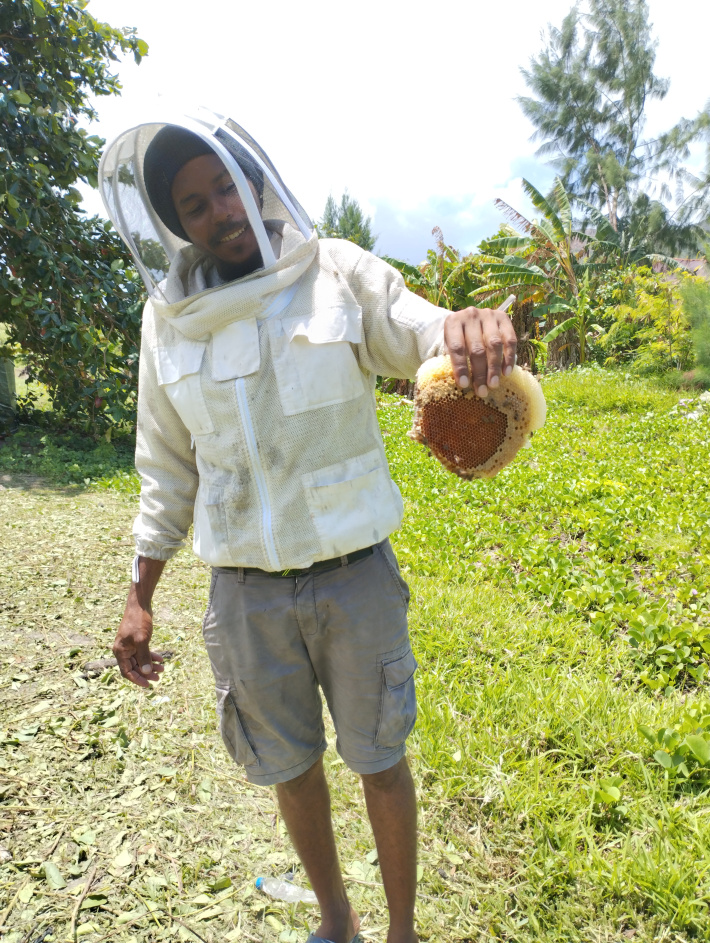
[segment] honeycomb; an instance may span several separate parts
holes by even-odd
[[[546,406],[540,385],[531,374],[516,366],[509,377],[501,377],[498,389],[490,389],[486,400],[482,399],[472,390],[461,391],[455,381],[449,356],[441,356],[426,361],[418,371],[415,392],[414,424],[409,436],[426,446],[445,468],[463,478],[492,478],[513,459],[521,447],[528,443],[531,434],[545,423]]]

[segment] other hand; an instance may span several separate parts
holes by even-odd
[[[471,307],[452,313],[446,317],[444,325],[444,336],[446,347],[451,359],[454,375],[460,388],[465,389],[472,385],[478,395],[482,397],[487,396],[489,388],[494,389],[499,385],[500,375],[509,376],[515,364],[517,340],[510,318],[502,310]]]
[[[122,676],[140,687],[147,688],[150,681],[157,681],[163,669],[163,660],[161,656],[150,650],[149,645],[153,630],[152,613],[129,599],[113,645],[113,652],[118,664]]]

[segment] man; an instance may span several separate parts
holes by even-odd
[[[325,746],[319,689],[324,693],[335,725],[338,752],[362,780],[390,914],[388,943],[415,943],[416,801],[404,744],[415,722],[414,661],[407,633],[408,592],[387,539],[401,521],[402,501],[388,471],[372,397],[376,375],[412,376],[423,359],[448,349],[461,388],[473,383],[481,396],[513,370],[516,336],[503,312],[472,309],[448,314],[406,291],[400,276],[380,260],[347,242],[317,239],[306,216],[260,147],[234,122],[203,116],[200,121],[142,126],[125,133],[107,151],[101,167],[101,185],[110,214],[135,257],[151,295],[144,314],[136,460],[142,479],[133,580],[114,649],[123,676],[142,687],[159,678],[160,658],[150,651],[152,595],[167,559],[179,548],[194,517],[194,550],[214,568],[203,631],[215,678],[221,733],[228,750],[254,784],[275,785],[282,816],[320,904],[322,921],[308,941],[358,941],[359,919],[349,904],[338,863],[322,761]],[[153,250],[158,242],[169,260],[160,272]]]

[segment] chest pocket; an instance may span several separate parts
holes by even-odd
[[[193,341],[183,341],[176,346],[155,348],[154,353],[158,382],[165,392],[187,429],[194,435],[205,435],[214,431],[214,427],[206,406],[200,378],[200,370],[206,344]]]
[[[305,317],[269,321],[270,340],[280,400],[285,415],[292,415],[316,408],[346,402],[362,395],[367,390],[351,345],[359,343],[362,335],[362,314],[360,308],[353,305],[325,309]]]

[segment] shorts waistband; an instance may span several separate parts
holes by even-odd
[[[218,569],[233,572],[240,572],[246,575],[255,574],[277,578],[305,576],[314,572],[330,569],[342,566],[347,566],[365,557],[373,554],[373,547],[370,546],[339,557],[314,562],[309,568],[289,568],[278,571],[268,571],[253,567],[222,567]]]

